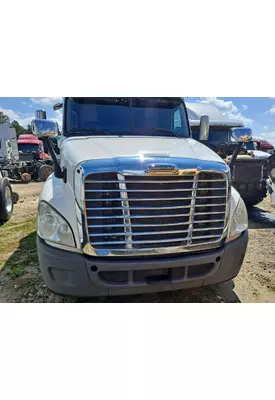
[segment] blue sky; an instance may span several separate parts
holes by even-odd
[[[265,97],[267,98],[251,97],[247,98],[243,97],[186,97],[186,101],[197,101],[209,103],[217,106],[224,114],[233,119],[240,120],[247,126],[252,128],[254,136],[264,138],[275,144],[275,97]],[[46,109],[48,118],[55,119],[61,124],[61,111],[54,112],[51,106],[61,100],[61,98],[55,97],[6,97],[0,97],[0,110],[9,115],[11,121],[15,119],[20,123],[25,126],[30,122],[34,115],[35,110],[40,109]]]

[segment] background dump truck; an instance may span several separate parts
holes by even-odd
[[[37,230],[37,247],[40,267],[44,281],[51,290],[58,293],[79,296],[102,296],[165,291],[210,285],[232,279],[239,273],[247,247],[247,230],[248,224],[246,207],[238,192],[231,185],[229,166],[213,151],[203,144],[192,139],[184,98],[130,98],[94,97],[90,98],[68,97],[58,107],[63,109],[63,137],[59,140],[60,162],[57,158],[50,139],[59,133],[57,123],[46,119],[35,119],[32,123],[33,134],[47,142],[56,171],[46,181],[41,193],[38,207]],[[208,138],[209,126],[207,115],[200,118],[200,139],[203,143]],[[239,129],[234,131],[235,140],[241,143],[251,138],[251,130]]]
[[[245,144],[231,169],[232,175],[232,181],[233,185],[241,195],[247,206],[254,206],[263,200],[272,189],[268,183],[270,179],[270,173],[275,165],[275,161],[274,156],[268,157],[263,157],[255,151],[251,153],[249,150],[259,150],[258,142],[254,141],[254,143]],[[209,147],[227,161],[229,161],[237,145],[232,136],[231,129],[236,128],[243,127],[243,124],[237,121],[229,119],[225,116],[214,106],[206,104],[196,103],[186,103],[193,138],[199,140],[200,120],[201,115],[208,115],[210,120],[210,128],[209,137],[205,143]]]

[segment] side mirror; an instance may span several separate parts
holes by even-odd
[[[203,142],[207,142],[209,137],[209,130],[210,128],[209,117],[205,115],[200,118],[200,135],[199,140]]]
[[[53,108],[54,111],[60,110],[63,106],[63,103],[58,103],[54,105]]]
[[[32,131],[35,136],[39,138],[44,138],[55,137],[58,135],[59,131],[57,122],[52,121],[44,119],[34,119],[31,124]]]
[[[252,130],[249,128],[232,128],[231,131],[232,138],[238,143],[247,143],[252,141]]]

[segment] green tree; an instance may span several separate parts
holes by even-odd
[[[7,123],[9,123],[9,117],[2,112],[0,110],[0,124]]]
[[[27,133],[26,129],[17,122],[19,121],[14,120],[10,126],[13,128],[15,128],[17,137],[20,137],[18,136],[23,135]]]
[[[32,134],[32,129],[30,124],[27,125],[26,134]]]

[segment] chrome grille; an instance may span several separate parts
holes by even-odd
[[[194,251],[202,246],[206,249],[217,247],[222,239],[227,217],[228,183],[226,174],[215,172],[202,172],[179,176],[147,176],[125,175],[117,173],[96,173],[87,175],[85,179],[85,208],[88,240],[93,249],[99,250],[101,254],[112,251],[130,255],[134,252],[144,252],[157,249],[158,254],[170,252],[176,247],[180,247],[181,251]]]

